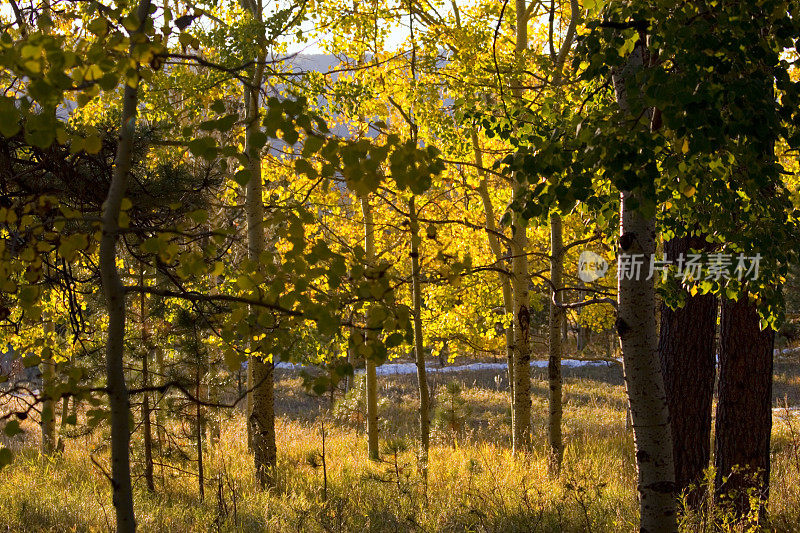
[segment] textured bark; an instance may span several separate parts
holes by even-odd
[[[65,434],[67,426],[67,421],[69,414],[69,404],[70,396],[64,396],[61,401],[61,411],[59,433],[56,449],[59,453],[63,453],[65,449]]]
[[[125,303],[125,291],[116,265],[117,255],[116,246],[119,234],[118,220],[132,162],[132,149],[138,101],[138,84],[125,84],[123,95],[120,130],[111,181],[102,212],[102,234],[99,250],[99,266],[102,288],[108,316],[108,324],[106,342],[106,385],[109,397],[111,433],[111,465],[112,497],[115,510],[117,532],[135,532],[136,526],[133,504],[130,470],[130,410],[129,397],[124,370],[124,347],[126,312]],[[150,0],[141,0],[137,9],[137,15],[142,24],[133,32],[131,36],[140,35],[149,16]]]
[[[147,319],[146,296],[143,291],[140,296],[140,308],[139,313],[141,342],[143,350],[142,353],[142,388],[145,389],[142,395],[142,399],[141,414],[143,422],[143,435],[145,458],[145,476],[146,486],[149,492],[154,492],[155,490],[153,471],[152,442],[151,414],[149,400],[150,394],[146,389],[150,386],[149,371],[150,342],[147,327]],[[144,287],[145,283],[144,268],[140,269],[140,285]]]
[[[478,189],[484,209],[487,237],[497,268],[504,268],[504,259],[495,217],[495,210],[489,192],[486,174],[483,170],[484,166],[483,155],[478,142],[477,135],[473,129],[472,136],[472,142],[475,162],[481,179]],[[514,407],[514,333],[512,327],[504,327],[505,348],[508,367],[509,391],[512,410],[512,428],[514,425],[513,421]],[[498,272],[498,278],[501,288],[503,300],[503,309],[506,316],[513,315],[514,307],[512,292],[511,279],[507,272]]]
[[[142,404],[143,434],[145,458],[145,478],[148,491],[155,492],[154,475],[154,467],[152,451],[152,444],[153,440],[152,435],[151,416],[151,412],[149,400],[149,393],[144,392]],[[145,352],[143,359],[143,368],[142,375],[143,389],[149,387],[149,373],[148,364],[149,352]]]
[[[365,362],[366,368],[365,385],[366,389],[368,454],[369,458],[375,461],[379,460],[378,437],[379,432],[377,406],[377,387],[376,364],[372,358],[367,357]],[[361,207],[364,220],[365,252],[367,264],[374,265],[375,257],[374,226],[371,205],[368,197],[361,197]],[[370,339],[373,333],[368,330],[366,339]]]
[[[414,347],[417,370],[418,386],[420,401],[419,411],[421,447],[421,455],[420,460],[423,472],[427,474],[427,469],[430,433],[430,409],[429,392],[425,365],[424,342],[422,327],[421,308],[422,301],[421,290],[420,248],[421,240],[419,236],[419,226],[414,197],[412,196],[409,202],[409,216],[411,236],[412,288],[413,323],[414,337]]]
[[[552,213],[550,224],[551,243],[550,276],[552,288],[549,308],[548,355],[549,408],[548,425],[549,461],[550,472],[555,474],[559,472],[563,456],[563,448],[561,424],[562,420],[562,371],[561,367],[562,353],[562,347],[561,326],[564,320],[564,311],[560,308],[563,267],[563,238],[561,217],[556,213]]]
[[[618,316],[616,324],[622,350],[624,374],[632,421],[638,473],[638,490],[640,501],[640,532],[677,532],[674,490],[674,470],[668,409],[658,354],[658,340],[656,318],[654,281],[645,275],[618,276]],[[623,254],[641,254],[648,260],[655,251],[655,223],[653,218],[645,218],[637,208],[642,203],[637,192],[621,191],[621,202],[619,252]],[[647,53],[644,42],[640,40],[629,55],[623,68],[615,70],[612,75],[618,104],[626,117],[630,115],[630,107],[627,98],[626,81],[646,64]]]
[[[264,360],[260,354],[249,357],[248,368],[248,388],[250,395],[248,403],[251,407],[248,417],[248,427],[257,480],[262,487],[274,486],[274,471],[277,461],[275,434],[273,362]],[[252,75],[250,87],[245,88],[247,110],[245,140],[245,149],[248,159],[248,169],[251,175],[246,187],[245,207],[246,211],[248,248],[248,257],[252,262],[259,262],[265,246],[263,187],[260,148],[254,144],[253,138],[260,130],[260,89],[263,83],[264,67],[264,57],[259,55]],[[261,14],[259,9],[253,13],[254,18],[261,21]],[[250,313],[255,314],[258,310],[251,307]]]
[[[665,304],[661,304],[659,351],[671,424],[676,487],[678,493],[686,490],[686,500],[689,507],[698,508],[702,502],[705,489],[702,485],[705,469],[709,466],[711,439],[712,404],[715,374],[715,338],[717,311],[717,301],[714,295],[688,296],[684,307],[672,310]],[[667,259],[674,261],[679,255],[688,253],[690,249],[707,249],[707,243],[703,237],[690,238],[686,237],[673,239],[664,244],[664,252]]]
[[[770,328],[761,332],[756,304],[744,294],[737,302],[723,299],[721,307],[719,393],[716,416],[715,445],[716,491],[719,498],[731,500],[735,511],[744,517],[751,508],[746,491],[751,490],[761,503],[760,513],[762,517],[768,496],[770,467],[769,447],[772,423],[772,389],[773,355],[775,332]]]
[[[196,402],[196,419],[195,430],[198,468],[198,486],[199,498],[202,503],[204,497],[204,485],[205,487],[203,448],[203,436],[204,432],[203,427],[203,416],[201,402]],[[198,400],[201,398],[202,367],[199,359],[198,361],[196,376],[196,385],[195,396]]]
[[[587,347],[591,340],[591,328],[580,325],[580,316],[584,308],[580,307],[576,309],[576,314],[578,318],[576,326],[576,348],[579,355]],[[578,290],[578,301],[581,302],[585,301],[586,297],[586,291],[582,290]],[[584,283],[582,280],[578,280],[578,287],[585,287]]]
[[[640,280],[620,277],[618,284],[618,311],[617,326],[623,358],[624,373],[634,434],[640,503],[640,531],[651,533],[677,531],[675,512],[674,471],[668,408],[657,350],[657,336],[655,310],[655,292],[652,280],[646,280],[646,276],[639,276]],[[632,245],[619,250],[624,253],[637,253],[649,257],[655,250],[653,219],[646,219],[628,206],[635,197],[630,191],[621,194],[622,207],[620,241]]]
[[[43,456],[48,457],[54,453],[56,444],[55,415],[56,400],[52,396],[54,392],[55,382],[56,377],[55,372],[55,364],[52,358],[44,358],[40,365],[40,370],[42,378],[42,383],[43,397],[40,426],[42,435],[41,444],[41,452]],[[54,335],[55,329],[51,318],[48,318],[45,324],[45,331],[50,335]]]
[[[563,347],[562,343],[567,340],[566,314],[559,306],[562,299],[564,251],[562,219],[557,212],[552,212],[550,223],[551,249],[550,256],[551,300],[549,306],[549,348],[548,370],[549,392],[548,437],[550,451],[549,471],[556,475],[560,470],[563,454],[562,430],[561,426],[563,409],[562,374],[561,364]],[[551,82],[559,95],[563,72],[563,66],[574,39],[580,6],[576,0],[570,0],[570,20],[562,43],[557,54],[552,58],[554,62],[554,72]],[[555,54],[552,27],[554,13],[551,9],[550,42],[551,55]],[[579,342],[578,350],[582,349]],[[550,6],[554,9],[555,5]]]
[[[527,253],[528,242],[527,235],[527,224],[520,214],[512,212],[512,237],[511,242],[512,262],[513,312],[514,336],[514,393],[512,428],[512,446],[515,453],[532,450],[531,419],[531,405],[530,358],[531,354],[530,323],[529,279]],[[526,0],[516,0],[516,33],[515,52],[518,61],[522,61],[528,46],[528,16]],[[512,194],[513,201],[521,202],[526,191],[526,186],[515,179]],[[522,79],[516,79],[512,91],[516,99],[522,98],[523,84]]]
[[[513,282],[514,296],[514,394],[513,441],[512,445],[515,452],[530,451],[532,447],[531,422],[531,390],[530,373],[531,343],[530,334],[531,320],[529,298],[528,262],[525,254],[527,247],[527,239],[525,222],[519,216],[515,216],[517,225],[513,228],[514,234],[512,239],[514,256],[512,263],[514,278]]]

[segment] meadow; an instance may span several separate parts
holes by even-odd
[[[415,378],[411,376],[381,376],[381,462],[368,462],[357,394],[331,410],[330,397],[306,394],[296,371],[278,371],[276,378],[277,435],[279,455],[276,488],[265,492],[256,489],[242,410],[221,411],[219,442],[204,447],[204,497],[200,499],[192,429],[176,423],[163,435],[155,453],[156,493],[147,492],[143,477],[141,431],[133,433],[132,456],[137,519],[141,531],[163,532],[438,531],[506,532],[511,531],[634,531],[637,523],[636,470],[631,430],[627,424],[624,385],[619,367],[565,369],[564,431],[566,447],[563,469],[557,476],[549,474],[546,452],[547,381],[543,371],[533,371],[534,453],[515,457],[510,452],[510,415],[505,377],[489,371],[432,375],[435,415],[427,477],[417,460],[416,441],[409,436],[417,431]],[[107,426],[66,438],[63,452],[47,460],[38,454],[39,429],[28,421],[25,432],[9,443],[16,452],[15,462],[0,473],[0,531],[113,531],[114,517],[108,478]],[[800,519],[800,419],[790,406],[800,404],[800,362],[786,361],[775,364],[771,489],[768,527],[775,531],[795,531]],[[682,515],[681,528],[685,531],[745,530],[729,520],[727,511],[707,502],[706,520]]]

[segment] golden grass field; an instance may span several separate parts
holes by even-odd
[[[220,442],[205,447],[205,498],[200,501],[190,427],[169,427],[175,444],[180,444],[185,456],[175,450],[156,454],[156,494],[147,493],[143,477],[141,431],[135,432],[132,453],[135,482],[135,504],[140,531],[155,532],[256,531],[275,532],[304,531],[464,531],[487,532],[526,531],[634,531],[637,515],[632,437],[626,425],[625,397],[619,368],[565,369],[564,431],[566,442],[565,466],[558,477],[548,476],[546,456],[546,384],[543,372],[534,372],[533,402],[535,454],[514,458],[509,451],[509,415],[504,379],[499,384],[490,372],[469,372],[456,376],[432,375],[437,405],[445,403],[445,382],[457,379],[461,384],[466,424],[434,429],[427,484],[419,470],[416,457],[415,377],[380,377],[383,403],[383,462],[371,463],[366,459],[365,438],[357,422],[332,421],[328,397],[318,398],[304,393],[297,375],[279,372],[277,384],[279,470],[277,489],[268,493],[255,490],[243,416],[237,410],[222,414]],[[46,460],[38,456],[38,432],[34,426],[11,444],[17,452],[14,464],[0,472],[0,531],[109,531],[114,523],[109,484],[101,469],[107,467],[106,429],[101,426],[94,432],[67,440],[63,455]],[[800,420],[791,411],[777,410],[774,417],[770,513],[772,530],[800,531]],[[776,363],[775,405],[800,405],[800,363]],[[725,511],[711,508],[712,524],[684,516],[682,528],[687,531],[741,530],[736,525],[725,524]],[[325,429],[325,473],[321,463],[323,424]]]

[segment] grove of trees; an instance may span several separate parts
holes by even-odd
[[[440,474],[429,468],[435,419],[455,431],[468,415],[454,385],[443,404],[428,369],[437,359],[502,360],[507,366],[500,378],[510,416],[497,435],[518,459],[546,453],[548,477],[558,480],[574,457],[566,451],[562,362],[590,360],[622,365],[635,464],[639,531],[676,532],[687,516],[705,516],[709,501],[724,502],[738,528],[768,526],[775,348],[794,319],[793,282],[797,277],[800,125],[800,4],[790,0],[574,0],[370,1],[10,0],[0,8],[0,350],[0,480],[20,459],[13,443],[40,427],[40,456],[56,468],[71,431],[105,431],[113,512],[110,526],[123,533],[137,530],[137,483],[157,494],[155,474],[178,426],[195,442],[199,496],[206,490],[203,454],[214,454],[229,413],[244,413],[250,466],[259,491],[281,491],[276,368],[303,366],[298,393],[363,402],[363,445],[370,463],[388,461],[382,422],[383,367],[399,357],[416,365],[414,454],[424,489]],[[531,367],[539,355],[546,359],[546,442],[536,439]],[[599,262],[597,276],[583,276],[586,258]],[[132,463],[144,463],[142,480],[132,473]]]

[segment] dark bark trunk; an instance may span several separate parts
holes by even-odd
[[[120,130],[111,182],[103,208],[102,219],[102,233],[98,259],[108,319],[106,342],[106,377],[110,411],[111,439],[111,466],[112,498],[116,516],[116,529],[118,533],[133,533],[136,529],[130,469],[130,403],[124,368],[124,354],[126,311],[125,291],[118,269],[116,248],[119,230],[118,222],[132,161],[132,149],[138,101],[138,83],[128,84],[124,88]],[[132,37],[142,34],[149,14],[150,0],[141,0],[136,12],[141,23],[138,29],[131,33]],[[129,55],[134,53],[134,44],[129,48]]]
[[[143,421],[145,462],[145,478],[148,491],[155,492],[154,477],[154,466],[152,452],[152,442],[151,411],[149,401],[149,393],[145,392],[143,395],[142,412]],[[149,387],[149,374],[148,363],[149,351],[146,349],[143,359],[142,382],[145,389]]]
[[[772,328],[761,331],[756,304],[743,294],[738,301],[723,300],[721,313],[719,394],[716,421],[715,464],[716,468],[716,493],[721,502],[729,502],[736,513],[743,517],[752,509],[749,491],[758,499],[758,515],[763,516],[767,499],[770,468],[769,448],[772,423],[772,385],[774,334]]]
[[[676,485],[677,492],[686,491],[687,504],[696,509],[702,502],[704,491],[702,484],[704,470],[709,466],[711,443],[712,402],[715,374],[715,338],[717,306],[716,296],[710,294],[687,297],[685,306],[674,310],[661,303],[659,353],[671,423]],[[675,238],[665,243],[664,251],[667,259],[674,261],[678,254],[686,254],[690,248],[703,249],[707,247],[704,238]]]
[[[565,312],[560,308],[564,255],[562,218],[556,213],[552,213],[550,226],[551,246],[550,275],[552,287],[551,292],[551,301],[549,307],[549,357],[548,361],[549,407],[548,430],[549,456],[548,468],[551,474],[557,475],[560,471],[564,451],[561,426],[563,416],[562,367],[561,369],[563,345],[562,326],[565,322]]]
[[[149,358],[150,354],[149,337],[147,327],[147,309],[144,291],[140,296],[140,320],[141,340],[143,348],[142,367],[142,386],[145,390],[143,394],[141,413],[143,422],[143,434],[145,461],[145,475],[146,485],[149,492],[155,492],[153,469],[152,444],[152,432],[150,416],[149,394],[146,390],[150,386],[149,373]],[[140,270],[140,285],[144,286],[145,282],[144,269]]]
[[[429,448],[430,436],[430,400],[425,363],[424,342],[422,326],[421,305],[422,305],[420,248],[421,240],[419,233],[418,213],[416,209],[414,195],[409,201],[409,218],[411,234],[412,288],[413,327],[414,335],[414,350],[417,369],[418,386],[420,401],[419,411],[421,452],[420,457],[421,468],[424,478],[427,482]]]
[[[204,472],[203,449],[203,444],[202,440],[204,432],[203,427],[203,419],[202,406],[200,402],[201,394],[201,382],[202,378],[201,371],[201,365],[198,363],[196,379],[196,389],[195,393],[198,400],[196,403],[196,443],[197,451],[198,473],[198,483],[199,497],[200,501],[204,501]]]

